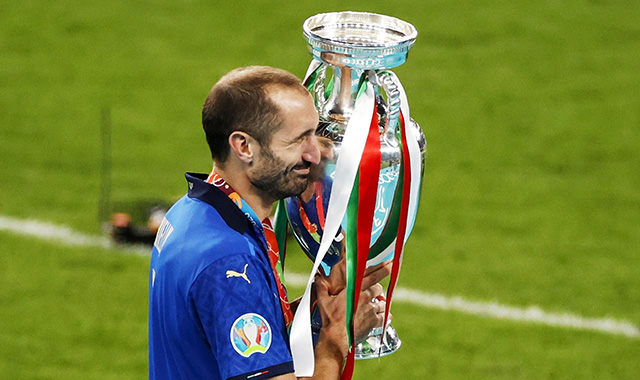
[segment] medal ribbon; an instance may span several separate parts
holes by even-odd
[[[269,255],[270,260],[274,273],[278,287],[279,296],[287,329],[289,328],[293,320],[293,315],[288,298],[286,289],[281,279],[278,267],[282,268],[279,251],[278,240],[274,229],[269,218],[265,218],[262,223],[268,245]]]
[[[280,302],[287,329],[289,328],[293,320],[293,315],[288,298],[286,288],[281,279],[281,275],[283,270],[278,241],[274,228],[268,216],[260,224],[266,240],[269,260],[277,284]],[[221,177],[216,173],[214,168],[205,182],[212,184],[217,187],[225,193],[247,216],[255,226],[258,218],[254,211],[249,206],[231,186]],[[278,219],[276,223],[278,226]]]

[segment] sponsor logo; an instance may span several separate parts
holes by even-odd
[[[272,332],[270,326],[264,317],[255,313],[247,313],[236,319],[231,328],[230,337],[231,343],[235,351],[243,357],[248,357],[256,353],[266,353],[270,346],[272,339]]]
[[[246,273],[247,271],[248,264],[249,263],[245,264],[243,272],[241,273],[231,270],[227,270],[226,272],[226,276],[227,278],[234,277],[239,277],[245,279],[250,285],[251,283]]]

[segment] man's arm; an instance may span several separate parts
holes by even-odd
[[[329,289],[325,281],[321,277],[317,277],[314,284],[317,298],[317,305],[322,318],[322,326],[318,340],[314,348],[315,364],[314,376],[310,379],[317,380],[335,380],[340,378],[343,364],[348,351],[346,331],[346,293],[343,289],[339,294],[333,295],[329,293]],[[296,380],[297,378],[293,372],[288,374],[282,375],[272,378],[275,380]]]
[[[317,276],[314,283],[317,304],[322,320],[322,326],[318,340],[314,348],[315,358],[315,370],[312,380],[332,380],[340,378],[343,365],[349,349],[346,328],[346,288],[344,266],[344,260],[333,267],[330,277]],[[383,324],[385,301],[373,303],[373,299],[383,294],[383,288],[378,282],[390,274],[392,264],[388,262],[367,269],[363,280],[358,309],[355,317],[356,331],[356,341],[364,339],[372,329]],[[276,380],[297,380],[293,372],[272,378]]]

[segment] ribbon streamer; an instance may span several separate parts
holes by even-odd
[[[337,159],[332,195],[327,208],[325,228],[314,264],[303,296],[294,318],[291,329],[290,342],[296,377],[309,377],[313,376],[315,365],[310,318],[310,308],[311,288],[317,271],[334,238],[338,232],[347,207],[348,202],[368,134],[372,116],[371,110],[374,104],[374,90],[372,84],[365,80],[362,84],[367,87],[357,99],[353,114],[347,125],[340,154]]]
[[[284,203],[284,200],[280,200],[276,206],[274,222],[274,230],[280,254],[280,258],[278,261],[277,268],[281,276],[281,282],[286,286],[284,275],[284,265],[286,257],[287,237],[287,222],[286,207]]]
[[[332,194],[327,208],[324,232],[305,291],[291,328],[290,341],[296,377],[309,377],[313,375],[315,365],[310,318],[310,295],[314,277],[341,225],[343,219],[347,213],[346,237],[347,281],[347,332],[350,350],[342,376],[343,380],[351,379],[353,373],[355,349],[355,332],[354,319],[359,299],[363,277],[367,266],[394,253],[394,259],[389,287],[387,291],[387,303],[385,311],[385,327],[389,316],[394,291],[400,271],[405,243],[415,222],[422,174],[421,153],[418,144],[418,133],[412,125],[406,94],[395,73],[386,71],[399,91],[400,101],[400,111],[397,135],[402,153],[397,188],[398,198],[394,203],[394,215],[388,226],[390,235],[377,243],[375,260],[368,260],[380,169],[380,139],[376,109],[374,85],[377,81],[376,71],[364,72],[360,82],[358,95],[353,113],[347,125],[336,164]],[[307,71],[304,83],[309,90],[315,85],[323,65],[313,59]]]
[[[349,207],[348,222],[349,227],[354,226],[355,234],[351,229],[347,234],[347,241],[356,239],[356,252],[350,252],[353,245],[348,245],[347,256],[347,295],[347,327],[350,349],[342,376],[342,380],[348,380],[352,378],[354,367],[356,342],[354,318],[358,309],[360,294],[370,248],[372,228],[376,205],[377,191],[379,178],[381,165],[380,136],[376,107],[372,109],[373,114],[365,147],[360,163],[358,175],[358,187],[353,189],[352,196]]]
[[[394,260],[387,295],[387,302],[385,312],[385,326],[387,325],[394,292],[400,270],[404,252],[404,247],[416,218],[418,201],[422,175],[421,170],[421,155],[418,143],[418,137],[415,130],[406,124],[412,122],[405,90],[394,72],[388,71],[393,81],[400,93],[400,122],[399,139],[402,152],[401,177],[397,186],[402,186],[402,199],[397,239],[395,243],[395,249]]]

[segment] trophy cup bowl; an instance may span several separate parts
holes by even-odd
[[[303,25],[304,36],[309,44],[313,57],[332,65],[365,70],[376,69],[387,69],[397,67],[406,61],[408,51],[413,45],[418,33],[413,25],[393,17],[365,12],[335,12],[321,14],[308,18]]]
[[[375,105],[380,135],[381,166],[377,189],[376,202],[367,266],[372,266],[394,258],[398,213],[401,189],[398,185],[403,152],[397,137],[400,126],[401,89],[394,74],[387,70],[404,64],[417,36],[417,30],[409,23],[390,16],[360,12],[335,12],[315,15],[307,19],[303,25],[303,32],[313,58],[305,83],[314,97],[320,121],[317,131],[322,159],[320,164],[312,167],[309,187],[300,196],[287,198],[285,202],[289,222],[296,240],[310,259],[315,260],[323,233],[326,211],[331,194],[337,159],[340,154],[345,131],[353,113],[358,95],[358,86],[363,76],[367,75],[375,89]],[[385,328],[377,328],[363,341],[356,346],[355,359],[379,357],[395,352],[402,343],[389,323]],[[344,218],[342,227],[320,265],[326,274],[341,258],[345,251],[346,224],[350,222]],[[421,174],[424,167],[426,147],[426,140],[418,124],[410,117],[404,120],[404,125],[414,130],[420,150]],[[404,241],[412,229],[416,216],[415,210],[410,216]]]

